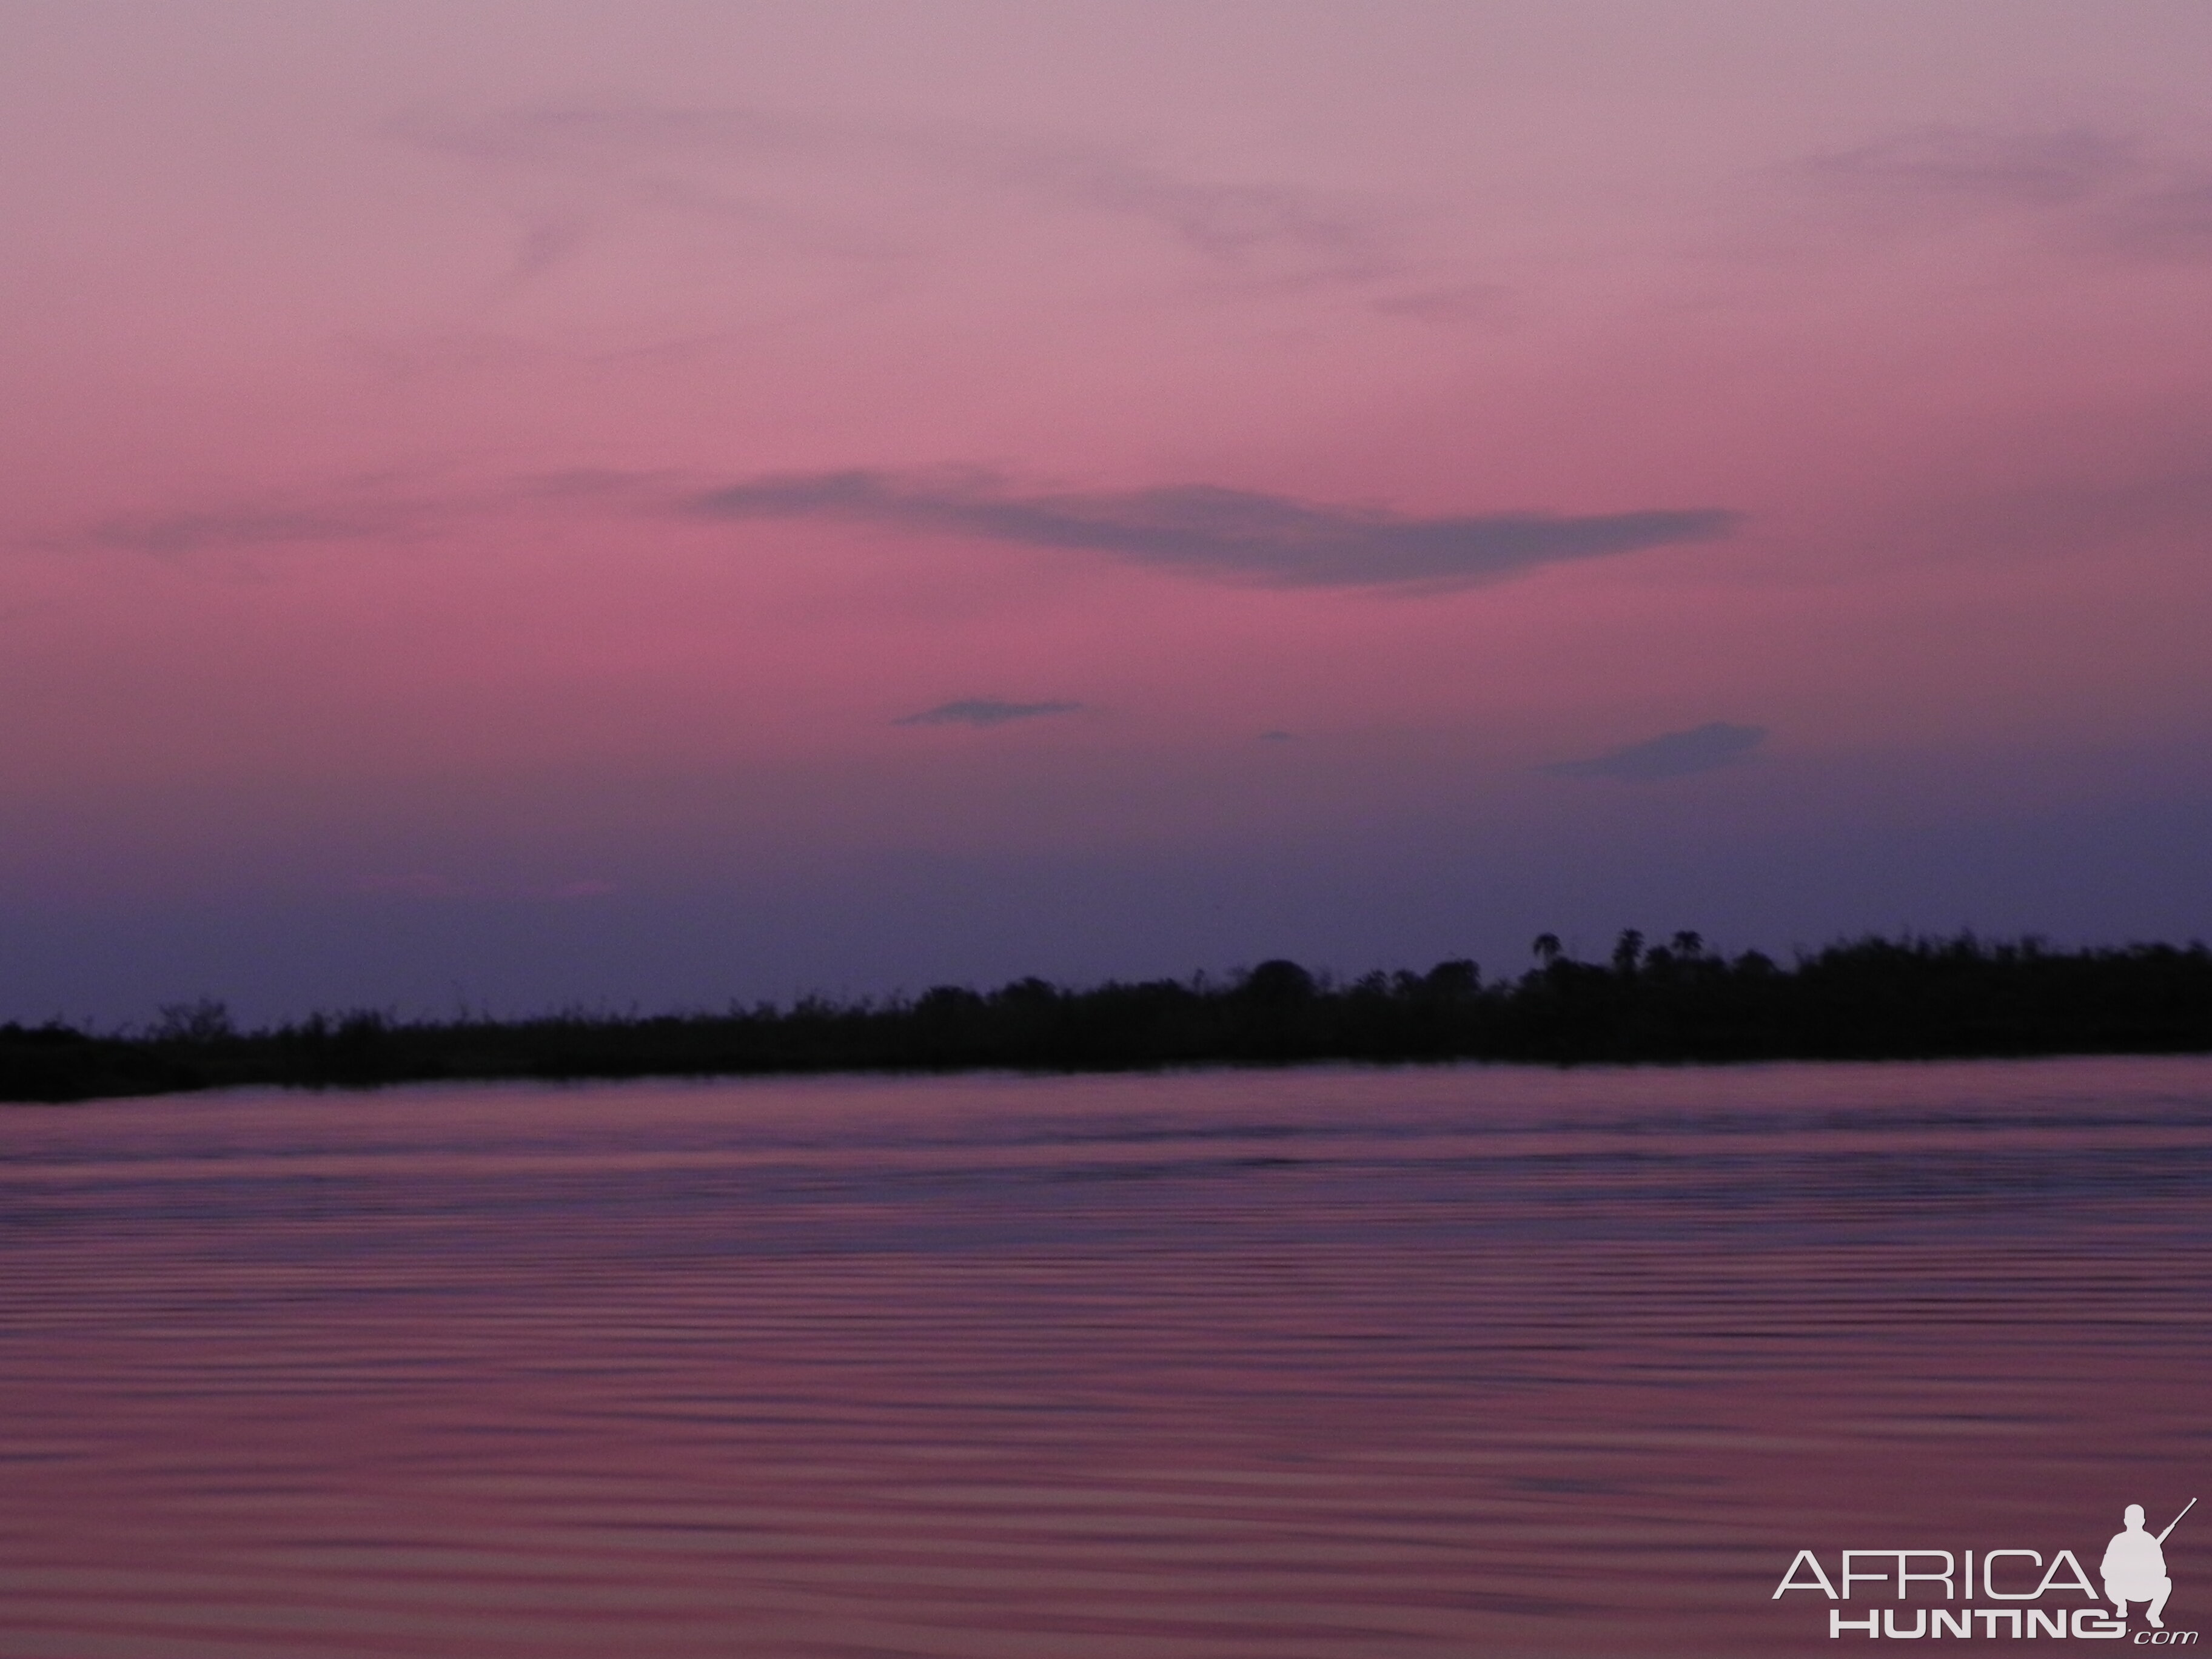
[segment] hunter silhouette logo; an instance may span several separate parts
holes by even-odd
[[[2172,1589],[2162,1553],[2163,1542],[2197,1501],[2193,1497],[2166,1529],[2154,1537],[2144,1531],[2145,1511],[2141,1504],[2128,1504],[2124,1515],[2124,1530],[2112,1537],[2104,1556],[2100,1571],[2106,1591],[2121,1620],[2126,1619],[2130,1601],[2148,1601],[2148,1623],[2155,1629],[2164,1629],[2162,1613]]]
[[[2123,1530],[2112,1536],[2099,1565],[2101,1595],[2074,1550],[1994,1549],[1867,1548],[1841,1550],[1833,1578],[1814,1550],[1800,1549],[1771,1599],[1780,1600],[1791,1591],[1814,1591],[1832,1603],[1887,1600],[1892,1606],[1866,1608],[1856,1618],[1839,1605],[1828,1608],[1828,1636],[1862,1635],[1870,1638],[2065,1638],[2090,1640],[2131,1640],[2136,1646],[2194,1646],[2200,1632],[2167,1630],[2163,1614],[2173,1587],[2162,1546],[2197,1501],[2192,1497],[2161,1532],[2148,1532],[2142,1504],[2125,1505]],[[2130,1608],[2144,1603],[2144,1626],[2130,1632]]]

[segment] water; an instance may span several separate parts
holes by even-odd
[[[1831,1650],[1824,1599],[1771,1594],[1797,1549],[2021,1547],[2095,1559],[2129,1500],[2164,1518],[2212,1484],[2206,1362],[2212,1355],[2212,1060],[1556,1072],[1491,1068],[430,1089],[374,1094],[260,1095],[0,1110],[0,1654],[9,1659],[496,1658],[1416,1659],[1502,1655],[1759,1655]],[[2201,1506],[2167,1543],[2175,1628],[2212,1623],[2212,1521]]]

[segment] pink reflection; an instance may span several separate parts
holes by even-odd
[[[1771,1595],[1796,1549],[2100,1547],[2121,1500],[2185,1483],[2206,1346],[2204,1256],[2183,1247],[2201,1214],[2212,1073],[2195,1060],[1565,1074],[1482,1071],[418,1091],[19,1111],[0,1123],[13,1241],[0,1368],[11,1496],[0,1530],[17,1639],[72,1655],[502,1656],[1064,1652],[1103,1655],[1774,1654],[1811,1637],[1826,1604]],[[2168,1545],[2184,1626],[2203,1552],[2181,1532]]]

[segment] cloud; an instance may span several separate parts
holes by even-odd
[[[678,474],[580,467],[463,485],[396,473],[352,477],[325,485],[274,491],[263,498],[112,516],[70,534],[47,538],[35,544],[62,550],[95,549],[174,557],[205,553],[250,553],[259,550],[343,543],[399,544],[423,542],[477,520],[516,512],[569,515],[590,508],[614,514],[664,513],[677,487]]]
[[[1496,324],[1501,321],[1513,291],[1498,283],[1463,283],[1378,295],[1368,302],[1370,310],[1383,315],[1437,322],[1479,322]]]
[[[970,536],[1045,549],[1084,550],[1201,575],[1284,586],[1466,586],[1547,563],[1721,537],[1734,529],[1739,515],[1721,509],[1656,510],[1573,517],[1521,514],[1416,518],[1365,509],[1311,504],[1281,496],[1204,485],[1172,486],[1138,491],[1018,495],[999,491],[971,476],[919,477],[856,470],[768,477],[726,487],[695,498],[690,510],[713,519],[825,518],[879,523],[913,532]]]
[[[960,724],[985,728],[1018,720],[1079,712],[1085,705],[1070,700],[1021,703],[987,698],[953,701],[892,721],[893,726],[909,726]]]
[[[1590,759],[1553,763],[1540,769],[1558,776],[1607,778],[1632,781],[1650,781],[1714,769],[1745,760],[1767,736],[1765,727],[1713,722],[1686,731],[1668,733],[1625,746]]]
[[[363,893],[396,897],[445,900],[541,901],[568,902],[606,896],[622,890],[614,882],[596,878],[583,878],[550,884],[481,884],[456,881],[426,871],[404,874],[367,876],[356,878],[354,886]]]
[[[94,526],[82,539],[90,545],[126,551],[164,555],[337,541],[392,541],[410,539],[422,532],[428,514],[412,504],[364,502],[321,507],[254,507],[116,518]]]
[[[981,177],[993,177],[1047,200],[1149,222],[1189,251],[1228,267],[1275,266],[1278,275],[1358,281],[1393,274],[1400,269],[1376,210],[1348,198],[1281,184],[1233,184],[1188,179],[1097,147],[1034,141],[990,143],[969,150],[967,158]]]
[[[2081,201],[2131,175],[2139,166],[2131,144],[2114,135],[2081,128],[2043,132],[2010,133],[1948,126],[1928,126],[1897,133],[1852,149],[1812,156],[1799,165],[1805,179],[1825,187],[1897,197],[1933,198],[1955,204],[1972,203],[2035,207],[2062,205]]]
[[[825,237],[823,216],[839,197],[822,188],[825,171],[877,196],[872,210],[848,200],[842,212],[894,213],[919,173],[986,195],[1146,223],[1185,250],[1226,270],[1276,282],[1363,281],[1400,273],[1391,212],[1372,200],[1280,182],[1227,181],[1190,177],[1109,146],[1047,135],[1012,133],[956,125],[826,120],[740,107],[568,105],[522,107],[470,118],[420,111],[390,129],[401,141],[470,161],[563,175],[639,204],[738,216],[781,231],[820,252],[884,253],[881,237]],[[533,270],[569,251],[567,241],[525,244],[517,267]]]
[[[2103,228],[2111,241],[2125,251],[2159,256],[2192,258],[2212,253],[2212,180],[2192,179],[2176,181],[2162,189],[2143,192],[2116,204],[2106,216]]]
[[[2021,552],[2065,554],[2111,546],[2140,536],[2204,538],[2212,534],[2212,468],[2198,465],[2120,479],[2057,477],[1997,495],[1965,500],[1935,525],[1955,545],[1983,546],[2010,555]],[[2137,454],[2175,447],[2173,435],[2154,428],[2138,428],[2131,442]],[[2187,446],[2197,435],[2185,430],[2179,442]]]
[[[2193,258],[2212,253],[2212,173],[2198,159],[2158,154],[2132,137],[2087,127],[2022,131],[1942,125],[1908,129],[1855,148],[1804,158],[1790,170],[1795,179],[1829,199],[1894,221],[1946,222],[2004,212],[2045,215],[2079,245],[2129,256]]]

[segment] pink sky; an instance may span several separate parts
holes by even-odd
[[[1,267],[0,917],[27,945],[0,962],[0,1017],[143,1016],[155,998],[217,994],[258,1014],[331,1003],[685,1001],[1011,976],[1182,973],[1285,953],[1352,971],[1466,951],[1514,972],[1531,932],[1687,927],[1771,950],[1869,928],[2034,930],[2081,941],[2212,931],[2212,121],[2203,104],[2212,10],[2176,3],[1291,5],[69,4],[0,6]]]

